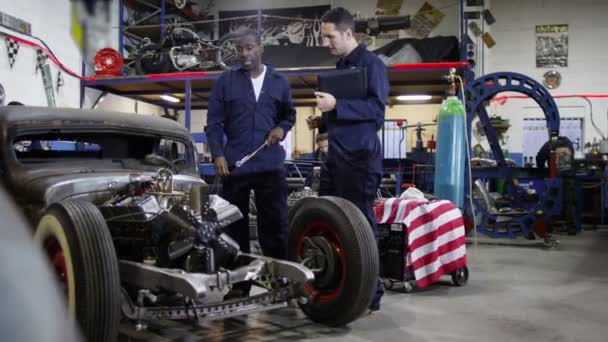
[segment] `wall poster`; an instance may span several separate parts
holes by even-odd
[[[424,38],[428,37],[432,30],[436,28],[442,21],[446,14],[439,9],[427,2],[425,2],[415,15],[411,23],[411,27],[407,30],[413,37],[418,38]]]
[[[538,25],[535,30],[536,36],[536,67],[539,68],[564,67],[568,67],[568,25]]]
[[[403,0],[379,0],[377,1],[376,10],[376,15],[398,15],[403,3]]]

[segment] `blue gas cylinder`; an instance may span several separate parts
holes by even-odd
[[[466,136],[464,128],[466,115],[464,106],[461,100],[455,96],[450,96],[443,101],[437,120],[437,145],[435,162],[434,193],[435,197],[452,201],[453,203],[462,208],[464,201],[465,168],[466,154]]]

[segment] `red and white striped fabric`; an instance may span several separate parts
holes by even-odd
[[[466,266],[465,232],[463,219],[459,208],[451,202],[446,200],[431,201],[393,198],[378,201],[375,206],[375,215],[379,224],[391,224],[395,223],[405,225],[407,229],[407,251],[407,266],[413,268],[414,275],[418,286],[422,288],[434,283],[444,274],[448,274],[458,269]]]

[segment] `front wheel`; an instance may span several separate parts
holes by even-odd
[[[303,198],[290,211],[290,230],[288,243],[289,259],[303,264],[315,273],[315,281],[304,286],[304,291],[310,300],[299,306],[312,321],[330,326],[340,326],[345,325],[359,318],[369,307],[376,289],[379,272],[379,256],[375,238],[367,219],[355,205],[345,199],[327,196],[316,198]]]
[[[42,246],[56,272],[57,277],[64,290],[69,313],[72,318],[77,320],[87,341],[113,341],[117,338],[120,315],[120,288],[118,262],[111,235],[102,214],[92,203],[84,201],[66,201],[51,205],[39,222],[36,229],[35,238]]]

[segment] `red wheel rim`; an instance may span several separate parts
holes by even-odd
[[[109,76],[120,76],[121,71],[124,64],[123,60],[119,53],[115,50],[110,48],[106,48],[99,50],[95,57],[94,61],[95,65],[96,75]]]
[[[54,237],[50,237],[45,240],[44,247],[50,260],[58,280],[62,289],[67,297],[67,265],[66,267],[64,252],[61,247],[58,240]]]
[[[338,286],[326,288],[328,287],[320,288],[316,282],[304,285],[304,289],[308,295],[312,297],[314,302],[319,303],[326,303],[335,299],[341,291],[344,285],[345,277],[345,258],[343,246],[335,231],[330,225],[325,222],[316,221],[309,224],[303,231],[298,238],[297,247],[298,258],[301,262],[304,258],[304,238],[320,237],[325,238],[331,247],[332,251],[337,258],[336,272],[339,273],[333,277],[338,277]]]

